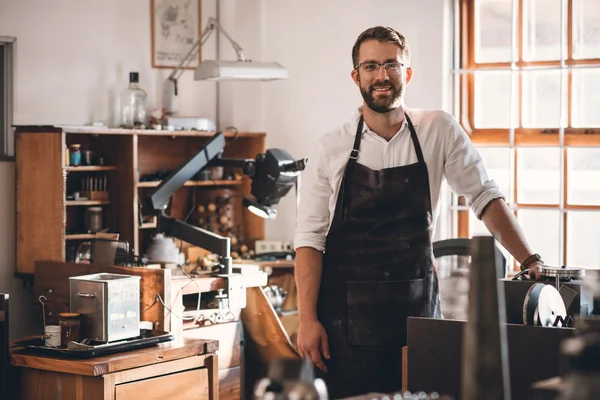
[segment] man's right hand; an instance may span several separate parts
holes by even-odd
[[[327,359],[330,358],[328,342],[328,338],[325,329],[319,321],[315,319],[316,320],[300,321],[299,325],[299,329],[297,337],[297,343],[298,351],[301,357],[307,359],[311,359],[316,367],[317,367],[326,373],[327,369],[321,355]]]

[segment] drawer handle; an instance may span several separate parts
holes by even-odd
[[[97,296],[93,293],[85,293],[79,292],[78,291],[77,296],[82,297],[89,298],[93,298]]]

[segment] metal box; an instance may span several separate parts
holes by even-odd
[[[88,338],[104,342],[112,342],[140,336],[140,277],[120,274],[101,273],[89,275],[70,277],[70,312],[79,313],[82,317],[80,339]]]

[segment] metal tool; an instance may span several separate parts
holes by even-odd
[[[46,326],[45,321],[45,305],[43,301],[44,299],[45,301],[49,300],[43,295],[40,295],[38,299],[42,306],[43,328],[44,327]],[[43,297],[43,300],[42,299]]]
[[[542,283],[536,283],[530,287],[525,297],[523,305],[523,320],[526,325],[539,326],[547,327],[552,326],[558,321],[556,325],[562,327],[567,317],[567,313],[565,304],[558,290],[550,285]]]

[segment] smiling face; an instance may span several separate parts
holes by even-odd
[[[412,76],[412,69],[406,66],[402,51],[398,45],[392,42],[382,42],[375,39],[369,39],[361,43],[359,48],[357,62],[351,76],[359,88],[365,103],[370,109],[378,113],[387,113],[400,107],[403,103],[404,91]]]

